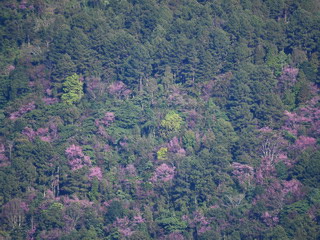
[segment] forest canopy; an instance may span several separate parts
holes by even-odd
[[[320,153],[319,144],[320,124],[319,95],[320,73],[320,3],[316,0],[65,0],[1,0],[0,8],[0,239],[107,239],[161,239],[165,240],[210,239],[313,240],[320,238]]]

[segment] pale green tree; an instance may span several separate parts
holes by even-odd
[[[63,83],[63,90],[64,92],[61,97],[62,101],[69,105],[71,105],[77,102],[82,98],[83,94],[83,83],[80,79],[80,78],[77,74],[73,74],[72,76],[67,77],[65,81]]]

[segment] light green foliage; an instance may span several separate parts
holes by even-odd
[[[157,159],[160,160],[165,160],[167,159],[167,155],[168,149],[165,147],[160,148],[157,152]]]
[[[179,114],[175,113],[174,111],[170,111],[161,122],[161,134],[164,136],[168,137],[173,134],[177,133],[180,129],[183,121]]]
[[[274,72],[275,76],[280,76],[282,69],[288,61],[288,57],[282,50],[280,53],[276,54],[269,53],[267,57],[267,64]]]
[[[196,141],[195,134],[192,130],[188,130],[184,135],[183,138],[183,142],[186,148],[189,149],[187,148],[192,148],[196,145]]]
[[[77,102],[82,98],[83,94],[83,82],[82,82],[77,74],[73,74],[72,76],[67,77],[63,84],[63,89],[64,93],[62,94],[61,98],[66,104],[71,105]]]
[[[173,111],[170,111],[165,117],[165,119],[161,121],[161,126],[166,129],[170,131],[178,131],[180,128],[182,123],[182,119],[178,114]]]

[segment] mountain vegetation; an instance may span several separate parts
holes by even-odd
[[[317,0],[37,0],[0,0],[0,239],[97,240],[135,239],[192,240],[216,239],[221,240],[313,240],[320,239],[320,150],[319,146],[320,124],[320,4]]]

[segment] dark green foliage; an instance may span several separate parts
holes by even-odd
[[[299,160],[297,164],[294,169],[294,172],[297,177],[302,180],[305,184],[309,186],[318,188],[319,186],[319,169],[320,171],[319,165],[319,161],[320,155],[319,151],[315,152],[309,152],[311,151],[307,152],[306,152],[298,158]]]

